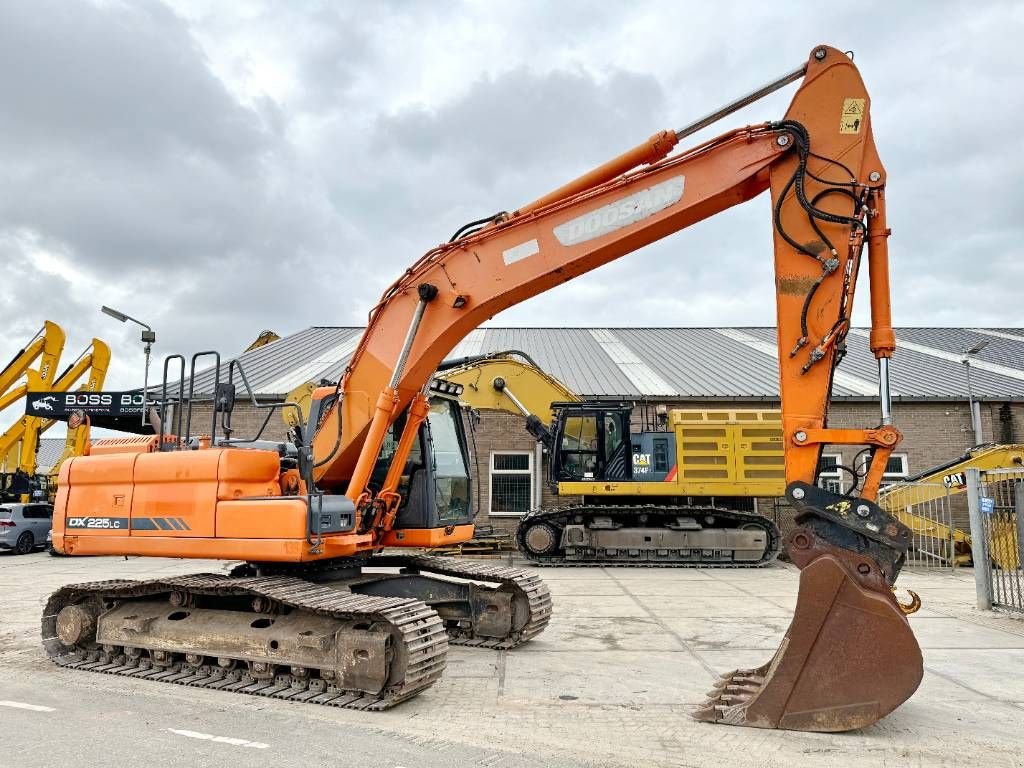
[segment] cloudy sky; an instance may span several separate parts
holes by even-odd
[[[1024,32],[1024,3],[958,3],[546,2],[265,2],[6,0],[0,4],[0,353],[3,362],[49,317],[69,330],[68,358],[96,334],[112,343],[115,359],[107,389],[139,384],[142,358],[137,332],[98,313],[102,302],[144,319],[157,329],[159,354],[208,348],[237,353],[267,327],[284,335],[310,325],[360,324],[381,290],[418,256],[467,221],[529,201],[663,128],[677,127],[802,62],[819,41],[852,50],[873,97],[875,136],[889,175],[890,242],[897,325],[1024,325],[1021,294],[1024,283],[1024,135],[1018,126],[1024,103],[1017,46]],[[766,195],[499,315],[491,323],[507,325],[768,325],[773,323],[769,203]],[[792,87],[734,116],[711,131],[782,117]],[[864,296],[856,320],[866,322]]]

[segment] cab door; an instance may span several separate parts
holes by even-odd
[[[617,409],[573,409],[560,412],[552,459],[553,463],[551,477],[556,481],[625,480],[630,479],[632,475],[629,433],[629,410]]]

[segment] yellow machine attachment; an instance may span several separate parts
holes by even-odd
[[[34,371],[37,383],[44,389],[48,388],[57,374],[60,356],[65,342],[65,333],[59,325],[47,320],[43,326],[26,346],[21,349],[0,373],[0,412],[25,396],[30,389],[27,381],[15,386],[23,376],[27,376],[30,371]],[[33,363],[38,360],[38,366],[32,368]]]
[[[101,391],[110,360],[110,347],[102,340],[94,338],[89,346],[49,387],[36,370],[27,370],[27,392],[46,392],[58,395],[69,391],[86,377],[77,390],[81,392]],[[17,471],[31,477],[36,473],[36,456],[40,437],[53,426],[55,420],[26,414],[0,436],[0,455],[6,458],[8,471]],[[78,434],[81,427],[76,427],[71,450],[77,455],[84,453],[88,442],[88,431]],[[68,453],[67,443],[64,452]]]
[[[460,361],[456,367],[444,369],[439,373],[439,378],[462,385],[463,389],[460,400],[476,409],[508,411],[526,416],[535,415],[548,425],[554,420],[555,410],[551,404],[559,402],[578,402],[581,398],[563,383],[543,370],[527,354],[516,351],[506,351]]]
[[[281,338],[277,333],[271,330],[263,330],[253,342],[249,345],[245,351],[248,352],[274,342]]]
[[[878,503],[885,510],[896,517],[913,531],[915,537],[923,537],[945,542],[952,542],[956,550],[953,556],[957,565],[971,565],[971,534],[911,511],[918,505],[933,502],[945,496],[965,492],[967,485],[966,473],[968,469],[988,470],[1018,468],[1024,465],[1024,444],[988,445],[976,446],[959,458],[932,468],[906,481],[886,487],[879,494]],[[1008,569],[1018,568],[1019,560],[1016,546],[993,546],[993,556],[999,566]],[[1016,530],[1001,531],[997,528],[991,533],[996,541],[1002,538],[1015,541]]]

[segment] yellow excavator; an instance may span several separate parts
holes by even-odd
[[[539,564],[587,566],[595,564],[668,566],[759,565],[771,561],[779,553],[781,538],[775,523],[756,512],[756,499],[785,495],[784,451],[781,412],[776,409],[669,409],[664,404],[641,407],[642,429],[632,428],[633,402],[584,401],[561,382],[540,369],[527,353],[511,350],[444,363],[438,377],[462,386],[461,400],[473,408],[507,411],[524,416],[527,430],[538,439],[536,487],[543,487],[544,448],[548,455],[548,480],[554,495],[579,499],[578,503],[529,510],[521,520],[516,537],[517,546],[528,559]],[[610,444],[629,446],[616,456],[606,448]]]
[[[61,354],[65,344],[65,334],[62,328],[48,319],[27,344],[20,349],[0,373],[0,414],[17,403],[23,401],[29,390],[29,377],[31,373],[33,384],[42,390],[48,389],[57,373]],[[15,500],[27,499],[33,488],[33,472],[26,472],[20,461],[20,451],[15,450],[16,444],[0,454],[0,461],[3,465],[3,471],[0,475],[0,499]]]
[[[46,406],[54,407],[60,397],[78,385],[78,392],[96,392],[102,389],[110,359],[110,347],[102,340],[94,338],[88,347],[51,383],[49,377],[52,366],[48,369],[47,378],[42,375],[43,368],[25,370],[26,383],[17,389],[29,394],[35,411],[46,410]],[[36,459],[40,437],[56,423],[56,419],[48,419],[42,416],[26,414],[0,435],[0,453],[12,478],[6,494],[23,501],[31,495],[36,483]],[[59,460],[49,472],[50,484],[52,488],[61,464],[69,457],[85,455],[89,441],[88,420],[80,417],[72,417],[64,450]],[[60,336],[63,347],[63,331]]]
[[[940,549],[945,548],[952,551],[937,553],[943,559],[950,559],[958,565],[971,565],[973,561],[971,535],[967,532],[913,511],[935,503],[944,497],[965,493],[967,486],[967,469],[984,470],[1021,468],[1024,464],[1024,444],[984,444],[970,449],[962,456],[931,468],[903,482],[883,488],[879,493],[878,502],[881,507],[898,519],[913,532],[915,543],[924,540],[933,541]],[[1015,526],[994,526],[992,533],[995,540],[991,556],[998,566],[1005,569],[1016,569],[1019,564],[1018,548],[1012,544],[1016,536]],[[1005,546],[998,542],[1005,539]]]

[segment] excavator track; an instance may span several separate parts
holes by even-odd
[[[502,588],[513,592],[513,604],[521,607],[516,611],[526,613],[513,622],[515,629],[507,638],[496,638],[479,636],[463,628],[449,627],[448,636],[450,644],[485,648],[510,649],[519,646],[541,633],[550,621],[552,610],[552,602],[550,592],[546,584],[535,574],[522,569],[430,555],[381,555],[369,561],[374,565],[397,565],[412,572],[429,573],[469,580],[496,583]]]
[[[385,553],[366,558],[326,560],[307,563],[248,563],[231,568],[230,576],[287,576],[316,582],[340,591],[369,595],[410,597],[427,603],[436,602],[450,644],[504,650],[515,648],[541,633],[550,621],[552,610],[551,593],[538,575],[522,569],[445,557]],[[410,576],[421,576],[428,580],[436,576],[452,578],[473,582],[473,586],[438,581],[414,583]],[[399,569],[400,576],[367,572],[367,568]],[[465,609],[452,616],[445,611],[454,603],[460,603]]]
[[[357,595],[285,576],[234,578],[221,574],[198,574],[154,581],[105,581],[64,586],[50,596],[42,616],[43,646],[51,660],[62,667],[359,710],[384,710],[416,695],[438,681],[445,667],[448,641],[438,613],[417,599]],[[131,638],[158,625],[194,614],[214,621],[225,616],[235,624],[253,619],[249,627],[269,627],[275,623],[302,626],[329,626],[323,633],[308,629],[256,648],[255,632],[247,629],[244,641],[250,652],[231,654],[222,647],[183,647],[180,637],[162,642],[109,642],[98,633],[114,631]],[[283,653],[318,655],[338,660],[334,669],[275,663],[275,650]],[[178,621],[188,634],[187,621]]]
[[[534,510],[523,516],[516,531],[516,547],[531,563],[552,567],[588,567],[608,565],[634,567],[701,567],[761,567],[774,561],[781,548],[781,533],[773,522],[759,514],[708,507],[684,507],[653,505],[577,505],[566,507]],[[677,550],[682,554],[674,555],[672,549],[654,543],[648,546],[580,547],[585,553],[574,553],[575,559],[570,559],[562,545],[564,527],[576,521],[615,516],[631,519],[645,518],[649,529],[659,532],[672,530],[667,525],[678,518],[701,518],[711,515],[718,522],[727,521],[733,524],[728,528],[764,531],[766,539],[763,553],[756,559],[736,560],[732,549],[695,547]],[[538,524],[547,524],[552,537],[542,541],[550,542],[551,552],[540,554],[531,547],[531,529]],[[649,523],[660,518],[665,525],[655,527]]]

